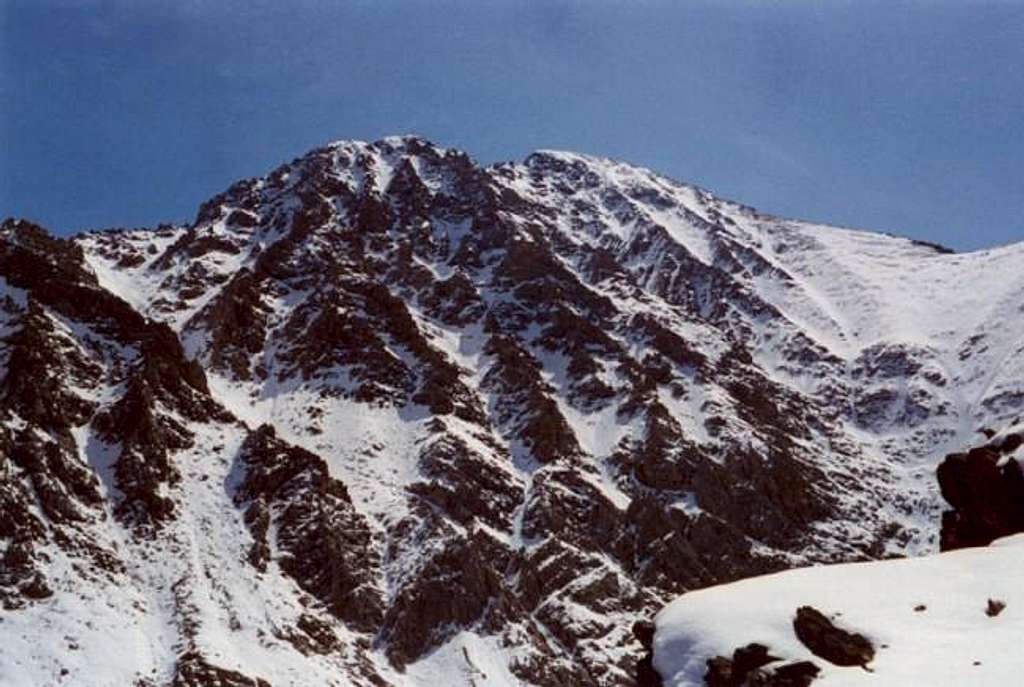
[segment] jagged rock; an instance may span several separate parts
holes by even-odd
[[[85,421],[95,409],[95,405],[67,389],[64,376],[87,382],[95,380],[98,367],[73,348],[62,346],[53,323],[46,315],[40,303],[33,298],[28,300],[27,307],[18,324],[18,329],[5,340],[9,353],[6,374],[2,381],[2,405],[15,411],[23,418],[49,430],[61,431]]]
[[[806,661],[791,663],[780,666],[766,667],[783,660],[770,654],[768,647],[756,642],[734,650],[732,658],[717,656],[707,660],[707,670],[704,676],[704,682],[707,687],[808,687],[821,670],[816,665]]]
[[[937,473],[942,495],[952,508],[944,513],[942,519],[941,550],[948,550],[972,546],[984,546],[997,538],[1024,531],[1024,473],[1019,462],[1013,458],[1003,461],[999,447],[984,446],[947,456],[938,468]],[[1007,438],[1010,447],[1016,442]]]
[[[662,687],[663,682],[660,676],[653,666],[653,642],[656,628],[653,622],[646,620],[637,620],[632,627],[632,634],[645,652],[637,663],[635,679],[638,687]]]
[[[709,465],[695,473],[693,487],[699,503],[710,513],[732,526],[752,533],[756,537],[782,545],[800,538],[810,523],[826,516],[831,506],[829,496],[820,493],[815,479],[827,480],[817,469],[799,462],[786,453],[780,452],[765,456],[743,452],[730,455],[723,466]],[[772,513],[772,518],[763,517],[766,512]]]
[[[524,162],[481,167],[464,154],[406,136],[372,143],[335,142],[204,202],[191,226],[89,233],[66,242],[25,221],[0,223],[0,362],[0,597],[6,608],[26,608],[43,588],[93,593],[130,583],[148,600],[170,587],[181,650],[220,631],[259,637],[248,649],[268,668],[277,649],[316,673],[327,665],[341,682],[380,684],[375,665],[428,658],[459,632],[479,634],[508,657],[510,672],[528,685],[621,687],[656,675],[624,618],[650,616],[672,594],[803,563],[870,558],[928,547],[923,518],[936,508],[930,484],[903,471],[965,428],[958,399],[980,393],[978,369],[992,390],[976,404],[978,427],[1011,427],[1024,398],[1011,380],[1015,357],[1002,330],[983,320],[977,331],[921,332],[929,346],[907,345],[885,319],[886,297],[845,261],[864,257],[857,237],[828,242],[808,225],[780,220],[630,166],[566,153],[538,153]],[[812,664],[746,666],[756,654],[722,659],[763,684],[806,684],[817,670]],[[898,239],[867,237],[909,276],[924,257],[961,276],[943,257]],[[997,317],[1014,317],[1017,294],[992,293]],[[993,449],[1013,464],[1021,436],[1008,432]],[[126,620],[160,611],[123,603],[115,611]],[[258,429],[243,428],[212,396],[222,399]],[[961,356],[963,370],[938,364]]]
[[[218,667],[210,663],[197,651],[188,651],[180,656],[177,661],[172,687],[272,687],[270,683],[260,678],[250,678],[239,672]]]
[[[465,442],[451,436],[444,436],[431,442],[420,452],[419,463],[425,476],[432,480],[411,485],[410,491],[427,499],[463,525],[471,525],[475,519],[498,529],[511,529],[515,509],[522,500],[524,490],[508,472],[497,467],[483,456],[469,449]]]
[[[465,272],[458,271],[447,279],[435,282],[432,288],[423,298],[424,305],[433,316],[449,325],[464,326],[481,318],[486,311],[478,290]]]
[[[799,640],[814,654],[836,665],[849,666],[865,665],[873,660],[875,652],[874,646],[869,639],[858,633],[852,633],[837,627],[822,613],[808,606],[798,608],[793,622],[794,630]]]
[[[458,628],[467,626],[480,619],[494,598],[501,595],[503,563],[509,560],[509,553],[498,542],[481,530],[477,530],[468,536],[448,541],[443,549],[426,561],[419,575],[399,591],[385,615],[383,633],[389,658],[397,665],[402,666],[420,657],[427,651],[452,635]]]
[[[319,654],[329,654],[339,650],[342,644],[330,624],[309,614],[304,614],[299,617],[294,630],[283,630],[278,633],[279,637],[287,641],[304,655]]]
[[[211,335],[209,347],[210,363],[214,368],[229,370],[236,379],[249,379],[252,375],[250,358],[262,351],[265,343],[268,314],[266,306],[261,302],[258,281],[249,270],[243,269],[226,285],[223,290],[188,323],[187,327],[191,329],[205,328]]]
[[[733,662],[729,659],[721,656],[717,656],[707,660],[707,670],[704,676],[704,681],[707,687],[734,687],[737,685],[742,685],[742,681],[737,680],[733,670]]]
[[[706,460],[697,446],[685,440],[679,423],[660,402],[654,401],[647,404],[643,442],[636,456],[637,479],[646,485],[656,489],[673,490],[692,489],[694,477],[700,463]]]
[[[561,458],[571,458],[579,454],[579,444],[558,406],[550,396],[540,374],[541,367],[516,338],[495,334],[486,341],[484,352],[494,360],[483,378],[484,388],[499,395],[498,421],[513,428],[532,456],[541,463],[549,463]]]
[[[733,670],[736,675],[746,675],[757,669],[782,659],[770,654],[768,647],[757,643],[753,643],[743,647],[736,649],[733,655]]]
[[[40,573],[36,573],[31,579],[20,587],[21,593],[28,598],[37,600],[52,596],[53,593],[47,584],[45,579]]]
[[[326,294],[321,298],[314,299],[295,311],[283,327],[285,335],[296,342],[282,357],[286,366],[280,374],[283,379],[298,373],[306,380],[316,379],[334,366],[347,367],[349,376],[358,383],[354,396],[357,401],[402,403],[408,400],[414,389],[411,370],[405,362],[391,351],[370,322],[353,309],[340,312],[337,306],[339,294]]]
[[[181,478],[170,458],[171,451],[190,447],[192,439],[187,429],[172,419],[158,414],[155,408],[156,402],[152,388],[142,377],[132,377],[124,395],[106,411],[95,419],[97,431],[111,443],[120,443],[121,449],[115,466],[116,484],[125,497],[116,507],[119,514],[133,520],[143,519],[158,524],[174,516],[174,501],[164,493],[164,487],[175,483]]]
[[[756,680],[760,684],[761,668],[780,659],[769,654],[768,647],[755,643],[736,649],[731,660],[720,656],[707,660],[708,669],[704,679],[706,684],[710,687],[742,687]]]
[[[329,475],[326,463],[315,454],[282,441],[271,426],[263,425],[247,437],[238,457],[246,472],[234,498],[239,506],[248,504],[246,515],[255,542],[249,560],[259,569],[265,569],[270,547],[266,541],[268,518],[274,527],[280,567],[303,588],[324,602],[330,611],[354,627],[366,631],[376,630],[383,616],[383,604],[376,580],[379,563],[371,532],[364,518],[356,512],[344,484]]]

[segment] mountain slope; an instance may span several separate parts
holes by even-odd
[[[202,683],[196,674],[235,671],[237,684],[429,684],[443,673],[455,684],[632,685],[640,651],[630,627],[679,592],[798,565],[930,551],[937,546],[940,500],[933,470],[943,456],[1013,422],[1024,400],[1018,374],[1024,281],[1011,268],[1024,246],[956,256],[909,240],[777,219],[635,167],[568,153],[538,152],[522,163],[479,167],[463,154],[408,137],[331,144],[210,199],[190,227],[95,232],[62,242],[23,222],[3,225],[7,290],[3,426],[45,445],[9,453],[1,517],[20,524],[4,537],[3,598],[27,643],[59,634],[88,649],[30,658],[12,643],[2,664],[20,659],[25,684],[83,682],[83,666],[111,641],[145,642],[91,684]],[[73,521],[47,505],[52,481],[84,517]],[[101,541],[102,565],[68,542]],[[44,394],[18,378],[37,367]],[[50,350],[33,368],[15,356]],[[41,463],[30,456],[48,450],[61,460]],[[60,268],[43,278],[39,264]]]

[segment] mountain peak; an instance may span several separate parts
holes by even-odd
[[[439,146],[426,138],[416,134],[402,134],[388,136],[372,141],[368,141],[353,139],[340,139],[332,141],[321,147],[312,150],[306,155],[313,154],[323,149],[354,152],[364,152],[388,155],[408,155],[413,156],[427,154],[443,155],[449,150]]]
[[[191,685],[205,678],[233,684],[474,685],[634,685],[643,652],[630,627],[679,592],[800,565],[929,552],[938,546],[942,499],[933,472],[943,457],[990,435],[1000,442],[967,467],[984,474],[1020,447],[997,434],[1024,413],[1019,251],[943,256],[905,240],[769,217],[640,168],[573,153],[538,151],[521,163],[481,167],[463,153],[407,136],[329,144],[209,199],[191,227],[90,233],[62,242],[35,227],[33,251],[0,250],[0,365],[0,601],[11,611],[0,625],[0,666],[65,639],[80,647],[27,670],[27,684],[48,684],[61,669],[83,676],[111,644],[145,644],[94,684],[151,684],[154,675]]]

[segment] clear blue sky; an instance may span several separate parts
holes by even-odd
[[[521,158],[536,148],[563,148],[626,159],[778,214],[888,231],[970,249],[1024,238],[1024,0],[997,2],[831,0],[678,2],[412,2],[130,0],[0,0],[0,215],[28,216],[62,233],[90,227],[150,225],[193,218],[197,204],[239,178],[255,175],[328,140],[414,133],[468,152],[482,162]]]

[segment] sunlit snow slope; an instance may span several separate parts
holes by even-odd
[[[803,568],[688,593],[667,606],[658,616],[653,658],[668,687],[698,687],[704,684],[707,658],[732,655],[733,651],[752,642],[762,643],[781,661],[810,660],[822,668],[814,687],[857,687],[875,685],[890,687],[990,687],[1020,684],[1024,661],[1019,647],[1024,627],[1024,534],[995,542],[991,547],[961,550],[914,559]],[[877,649],[868,671],[859,666],[838,667],[812,654],[794,635],[793,620],[797,607],[810,605],[835,619],[836,624],[869,637]],[[994,617],[986,613],[989,600],[1005,603],[1005,609]]]

